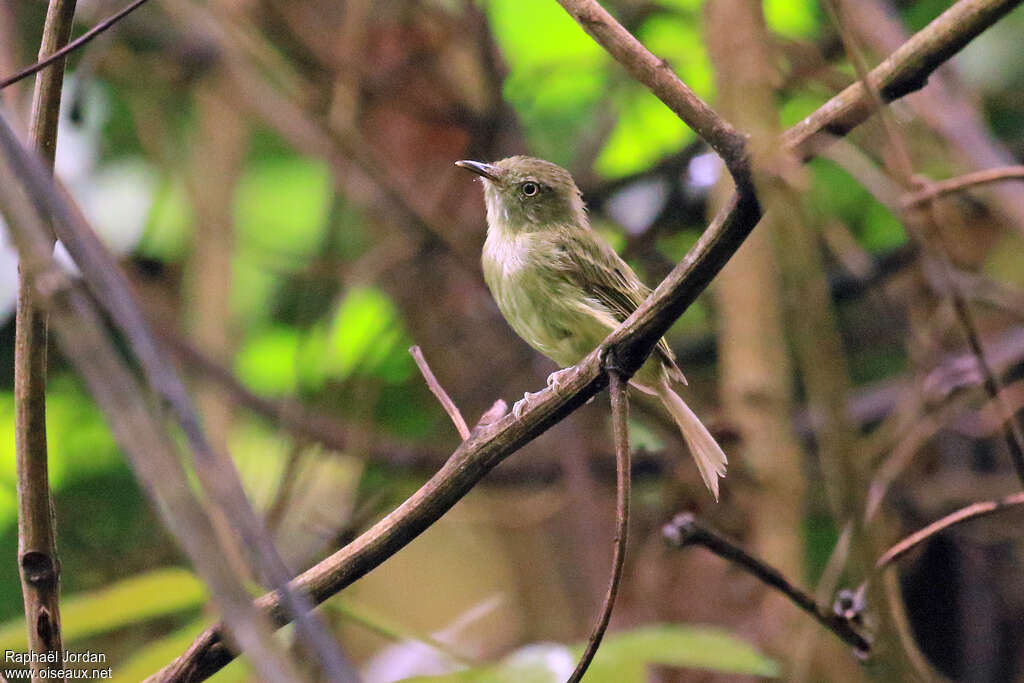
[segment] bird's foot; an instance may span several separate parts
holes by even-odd
[[[573,367],[569,367],[554,372],[549,375],[546,380],[547,386],[552,388],[553,390],[557,391],[561,388],[563,379],[570,371],[574,369]]]
[[[512,412],[514,418],[518,420],[520,418],[523,411],[530,407],[530,402],[537,393],[524,392],[524,396],[513,405]]]

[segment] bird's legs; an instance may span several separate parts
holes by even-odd
[[[512,409],[513,417],[518,420],[521,416],[522,412],[530,406],[530,400],[540,392],[536,392],[532,393],[528,392],[524,392],[523,398],[515,402]]]
[[[554,372],[549,375],[546,380],[547,386],[553,388],[556,392],[560,389],[563,378],[568,372],[574,369],[573,367],[569,367]]]

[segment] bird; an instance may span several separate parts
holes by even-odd
[[[491,163],[468,160],[458,161],[454,164],[482,178],[487,220],[487,233],[481,259],[484,279],[503,316],[517,334],[535,349],[564,369],[549,375],[547,384],[557,388],[561,374],[579,362],[640,306],[651,291],[606,241],[591,227],[582,196],[570,172],[554,163],[528,156],[513,156]],[[664,338],[632,378],[629,384],[644,393],[658,397],[679,428],[695,460],[702,479],[715,498],[719,500],[719,478],[726,476],[727,456],[707,429],[673,387],[687,382]],[[530,397],[528,392],[513,411],[517,417]]]

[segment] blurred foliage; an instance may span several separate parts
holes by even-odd
[[[293,456],[296,486],[276,538],[295,568],[308,566],[422,483],[421,472],[408,466],[421,447],[445,455],[456,442],[450,424],[424,387],[406,350],[416,339],[413,308],[432,310],[442,326],[449,315],[464,319],[471,333],[489,302],[477,292],[444,299],[421,282],[405,283],[395,271],[417,273],[442,240],[399,233],[413,247],[392,255],[376,203],[357,196],[368,182],[357,168],[334,169],[329,150],[302,149],[253,116],[239,182],[230,197],[233,237],[230,337],[233,350],[226,365],[252,393],[271,399],[295,399],[340,419],[351,437],[343,453],[309,449],[306,440],[239,409],[226,440],[258,507],[272,509]],[[204,238],[189,173],[198,135],[193,87],[216,50],[197,36],[193,45],[153,7],[106,47],[99,42],[71,64],[85,79],[68,81],[58,152],[58,172],[106,243],[136,269],[157,274],[139,285],[163,296],[170,319],[185,329],[193,322],[191,256]],[[486,20],[505,77],[500,85],[526,149],[584,174],[598,203],[624,183],[664,174],[670,227],[625,232],[599,210],[594,223],[653,285],[655,275],[681,259],[701,234],[707,188],[687,185],[685,161],[704,150],[687,127],[649,92],[632,80],[551,0],[483,0],[476,4]],[[184,569],[168,568],[182,560],[121,458],[104,419],[57,353],[53,353],[48,390],[50,464],[63,566],[65,643],[98,642],[112,650],[125,639],[114,673],[124,681],[139,680],[179,654],[208,620],[197,615],[206,600],[202,586]],[[550,628],[539,615],[579,600],[579,562],[559,556],[572,532],[524,542],[520,508],[505,517],[482,504],[468,526],[481,539],[477,546],[447,529],[428,549],[412,544],[413,552],[449,552],[455,559],[441,570],[401,575],[436,602],[462,588],[494,589],[478,576],[508,578],[493,566],[514,567],[531,610],[484,647],[489,665],[422,681],[552,681],[552,666],[571,665],[580,650],[557,644],[514,649],[520,642],[570,641],[577,614]],[[642,681],[648,664],[768,676],[779,674],[775,664],[735,637],[714,628],[664,625],[626,628],[607,637],[587,681]],[[369,122],[381,97],[373,88],[401,90],[403,107],[434,101],[402,79],[400,54],[414,66],[461,74],[465,54],[427,53],[436,31],[444,44],[459,42],[436,27],[466,9],[460,3],[413,3],[401,10],[380,2],[384,28],[363,47],[380,62],[360,67],[377,79],[362,92]],[[1020,10],[958,57],[995,135],[1018,153],[1024,149],[1024,61],[1017,58],[1024,15]],[[702,0],[658,0],[650,3],[604,3],[702,97],[713,100],[717,91],[705,44]],[[907,243],[904,230],[892,213],[832,160],[809,163],[804,205],[814,225],[840,221],[868,256],[882,256]],[[18,583],[12,378],[6,369],[0,381],[0,556],[0,648],[22,648],[25,640]],[[299,103],[320,114],[345,93],[317,81],[340,51],[333,31],[320,52],[301,46],[302,22],[275,22],[263,30],[268,64],[280,59],[312,75]],[[395,598],[384,587],[363,600],[334,604],[334,617],[395,641],[431,641],[443,623],[434,602],[403,606],[401,615],[377,615],[370,602]],[[818,1],[765,0],[766,22],[780,42],[833,48],[836,37]],[[890,379],[908,365],[903,346],[872,341],[849,351],[852,374],[859,385]],[[819,504],[804,518],[809,577],[818,577],[836,541],[836,525]],[[793,125],[829,98],[831,83],[788,83],[777,101],[781,125]],[[714,301],[702,296],[674,327],[669,340],[680,346],[707,346],[715,330]],[[1004,237],[985,259],[986,273],[1023,285],[1020,238]],[[27,3],[15,13],[25,28],[17,57],[33,59],[45,3]],[[896,3],[908,29],[917,30],[950,4],[944,0]],[[641,412],[633,429],[634,444],[654,452],[675,447]],[[653,488],[644,501],[673,513],[682,497],[674,480]],[[490,401],[514,386],[507,377],[475,387]],[[408,140],[401,109],[379,137]],[[0,359],[12,358],[13,320],[0,329]],[[508,348],[473,349],[497,365],[514,356]],[[0,315],[11,307],[14,285],[0,277]],[[366,461],[380,443],[399,452],[392,462]],[[470,114],[441,109],[430,123],[463,122]],[[237,662],[214,680],[245,680],[250,672]],[[553,525],[572,518],[565,505],[537,518]],[[434,283],[468,277],[448,261]],[[429,357],[461,353],[464,336],[447,348],[424,349]],[[396,193],[429,204],[433,197],[421,197],[399,178]],[[955,173],[952,162],[929,160],[929,173]],[[829,65],[848,78],[853,71],[840,55]],[[351,197],[339,190],[343,175],[357,177]],[[491,142],[460,133],[451,137],[490,149]],[[537,369],[523,366],[511,374],[525,384]],[[459,357],[453,366],[484,364],[478,357]],[[693,353],[706,365],[715,352],[698,349]],[[402,159],[385,159],[397,176]],[[537,446],[560,455],[561,444]],[[538,580],[544,562],[555,568]],[[416,305],[402,298],[412,288]]]

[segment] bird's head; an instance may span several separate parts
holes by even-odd
[[[484,185],[489,229],[513,232],[533,232],[569,225],[582,226],[588,224],[581,194],[569,172],[556,164],[536,158],[524,156],[514,156],[492,163],[459,160],[455,165],[480,175]]]

